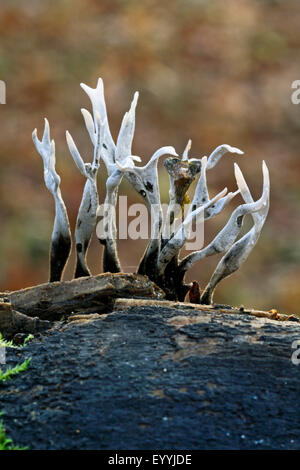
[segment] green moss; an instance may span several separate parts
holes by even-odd
[[[35,337],[31,334],[29,334],[25,339],[23,345],[19,346],[15,345],[12,341],[5,340],[0,331],[0,347],[5,347],[14,348],[18,349],[26,346],[28,342],[32,340]]]
[[[31,362],[31,358],[27,358],[23,363],[19,364],[13,368],[9,367],[3,372],[1,368],[0,371],[0,382],[3,382],[9,380],[15,375],[19,374],[19,373],[24,371],[27,370],[28,367],[30,362]]]
[[[17,348],[17,346],[13,344],[13,342],[12,341],[8,341],[4,339],[0,331],[0,347],[4,347]]]

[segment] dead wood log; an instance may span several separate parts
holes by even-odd
[[[44,321],[37,318],[32,318],[28,316],[13,310],[9,302],[0,302],[0,331],[5,339],[11,339],[15,334],[20,333],[34,334],[38,332],[44,331],[48,329],[52,326],[52,323],[48,321]]]
[[[150,300],[146,305],[91,318],[72,317],[73,321],[54,331],[50,341],[34,341],[23,350],[9,350],[7,356],[10,365],[18,364],[30,356],[35,359],[26,373],[17,375],[0,388],[0,409],[4,411],[7,434],[21,446],[30,446],[31,450],[49,449],[53,450],[84,449],[180,449],[300,449],[299,397],[300,377],[296,351],[290,347],[297,344],[300,336],[300,323],[272,321],[267,318],[257,318],[241,312],[234,315],[220,313],[218,308],[201,311],[188,308],[166,308],[161,301],[155,308]],[[78,429],[82,432],[67,432]]]
[[[132,274],[118,273],[114,274],[108,273],[104,273],[99,275],[75,279],[71,281],[48,283],[9,293],[6,295],[11,304],[13,309],[26,314],[31,317],[38,316],[40,319],[54,321],[66,318],[71,314],[80,313],[104,313],[112,311],[114,299],[118,297],[131,297],[162,299],[164,295],[163,291],[158,287],[146,276],[138,274]]]
[[[115,300],[114,307],[114,311],[121,310],[125,310],[132,307],[161,307],[185,309],[191,309],[213,313],[232,314],[246,314],[257,317],[266,318],[273,320],[284,321],[291,321],[300,322],[300,318],[293,315],[289,315],[281,314],[276,311],[269,311],[269,312],[251,309],[247,310],[242,308],[226,308],[219,305],[205,305],[172,301],[167,300],[137,299],[119,298]]]

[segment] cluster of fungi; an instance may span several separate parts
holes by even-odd
[[[146,165],[142,166],[136,164],[141,161],[140,157],[134,156],[131,151],[135,128],[135,113],[139,92],[135,93],[129,111],[125,113],[116,142],[112,138],[108,121],[102,79],[99,78],[96,89],[83,84],[81,86],[90,99],[92,106],[92,114],[85,109],[81,110],[94,151],[92,163],[85,163],[70,133],[66,131],[66,138],[69,150],[78,169],[86,180],[76,222],[75,235],[76,259],[75,278],[91,275],[86,258],[91,238],[96,227],[99,202],[97,175],[101,165],[105,165],[107,170],[106,191],[102,224],[105,228],[105,235],[100,235],[99,240],[103,248],[103,272],[117,273],[122,271],[117,248],[117,239],[116,206],[118,199],[118,191],[122,178],[125,177],[142,199],[151,213],[151,237],[137,269],[138,273],[146,275],[164,290],[167,299],[183,301],[190,288],[190,297],[203,304],[211,304],[216,285],[223,279],[237,270],[246,259],[257,242],[269,209],[270,184],[268,166],[262,162],[263,183],[262,196],[255,202],[239,167],[235,162],[234,170],[237,187],[236,192],[227,192],[227,187],[211,199],[209,195],[206,176],[207,172],[215,167],[224,154],[229,153],[241,155],[243,151],[225,144],[218,146],[208,157],[190,158],[191,141],[189,141],[182,155],[178,155],[172,146],[162,147],[155,152]],[[60,281],[71,251],[72,239],[67,211],[60,190],[60,178],[55,169],[55,142],[50,137],[50,127],[46,118],[42,140],[38,140],[36,128],[33,133],[33,141],[43,161],[45,185],[53,196],[55,203],[55,217],[50,249],[50,282]],[[220,213],[238,193],[244,202],[234,209],[226,224],[208,245],[180,259],[180,253],[190,235],[193,222],[200,214],[204,222]],[[219,253],[223,255],[205,288],[200,292],[195,282],[192,286],[185,282],[185,275],[192,265],[204,258]],[[168,210],[163,214],[160,196],[158,176],[158,159],[164,156],[164,168],[168,172],[170,183]],[[248,213],[252,216],[253,224],[248,232],[240,236],[244,218]],[[187,192],[195,178],[198,178],[193,196],[187,210],[182,210],[188,200]]]

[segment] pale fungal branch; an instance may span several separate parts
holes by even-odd
[[[242,155],[245,153],[243,151],[239,149],[226,144],[221,144],[223,145],[218,146],[211,154],[208,159],[207,164],[207,170],[209,170],[215,167],[216,165],[225,154],[229,152],[230,153]]]
[[[269,171],[265,161],[262,162],[263,180],[263,192],[268,195],[267,202],[265,206],[262,211],[257,212],[253,212],[252,216],[255,224],[261,229],[264,223],[269,210],[270,188],[270,182]],[[249,204],[253,203],[253,198],[242,173],[238,165],[235,162],[234,167],[236,180],[240,191],[243,198],[246,203]]]
[[[121,267],[118,255],[116,243],[117,234],[116,219],[116,210],[115,210],[117,202],[118,189],[124,174],[123,170],[119,163],[116,161],[115,169],[108,177],[106,184],[106,195],[104,203],[103,225],[104,229],[104,233],[97,233],[100,243],[104,245],[103,262],[103,272],[121,272]],[[130,167],[134,165],[132,161],[138,157],[127,157],[124,163]]]
[[[103,128],[103,137],[101,140],[101,156],[106,166],[108,174],[108,179],[106,185],[106,195],[104,205],[103,225],[106,236],[98,236],[100,243],[104,245],[103,262],[103,271],[120,272],[121,268],[120,262],[118,257],[116,241],[117,234],[116,219],[116,209],[118,190],[123,174],[118,165],[130,165],[134,159],[139,161],[139,157],[131,157],[131,151],[135,128],[135,112],[139,94],[135,93],[129,110],[124,116],[121,125],[116,145],[111,135],[107,115],[103,84],[102,79],[99,78],[96,89],[94,89],[82,83],[81,86],[89,97],[92,104],[94,119],[95,115],[99,114]],[[88,131],[91,127],[91,119],[85,112],[86,118],[85,120]]]
[[[143,199],[150,210],[153,204],[160,204],[160,198],[157,166],[159,158],[164,155],[169,155],[178,156],[173,146],[166,146],[157,150],[152,156],[147,164],[142,167],[138,167],[133,164],[131,165],[125,164],[117,163],[119,169],[124,172],[127,179],[136,191]],[[130,156],[132,160],[140,161],[139,157]]]
[[[193,210],[202,204],[206,203],[209,199],[209,194],[207,185],[207,181],[206,172],[211,169],[215,167],[222,157],[224,155],[228,152],[235,154],[242,155],[245,153],[239,149],[226,144],[218,146],[210,155],[208,159],[205,155],[201,160],[201,173],[195,191],[193,201],[191,206]],[[219,214],[223,209],[239,192],[239,191],[233,193],[228,193],[225,198],[219,201],[218,205],[205,213],[205,219],[211,218]],[[192,159],[193,162],[196,159]]]
[[[100,243],[104,246],[103,259],[103,272],[120,272],[121,268],[117,248],[116,208],[119,186],[124,176],[145,203],[151,215],[151,234],[149,242],[137,269],[138,273],[146,275],[165,291],[167,299],[182,301],[191,286],[184,281],[185,273],[197,262],[209,256],[221,253],[225,254],[219,263],[201,297],[198,284],[194,282],[195,291],[190,296],[194,302],[211,303],[214,290],[218,283],[238,269],[248,256],[258,239],[265,221],[269,207],[270,182],[267,166],[263,161],[263,194],[255,203],[239,167],[235,164],[235,176],[238,189],[229,193],[226,188],[212,198],[209,194],[207,180],[207,171],[215,168],[222,157],[227,153],[239,156],[243,154],[241,150],[226,144],[220,145],[208,157],[194,158],[189,157],[192,141],[189,139],[181,157],[172,146],[163,147],[157,150],[143,167],[136,164],[142,159],[132,154],[132,146],[135,129],[135,116],[139,93],[135,93],[128,111],[124,114],[116,141],[112,137],[109,126],[102,79],[98,79],[96,89],[81,83],[92,104],[92,114],[86,109],[81,110],[94,151],[92,163],[85,163],[68,131],[66,133],[67,143],[74,162],[86,181],[78,214],[75,233],[77,260],[75,277],[86,276],[90,274],[86,261],[86,256],[92,234],[95,228],[99,200],[97,188],[97,175],[102,158],[107,170],[106,191],[102,214],[103,218],[96,231]],[[71,239],[67,215],[59,189],[60,179],[55,170],[55,150],[54,141],[50,141],[49,123],[45,120],[45,127],[43,139],[39,141],[34,130],[33,139],[37,149],[43,158],[45,183],[54,196],[56,207],[56,214],[52,239],[51,280],[59,279],[70,251]],[[245,201],[233,210],[226,224],[208,245],[189,254],[180,260],[180,251],[191,238],[192,227],[220,214],[223,210],[239,193]],[[164,167],[170,177],[169,202],[165,219],[163,216],[158,177],[158,160],[165,155]],[[253,218],[253,227],[239,239],[244,217],[249,214]],[[198,178],[190,204],[188,193],[192,184]],[[59,239],[59,249],[55,241]]]
[[[50,127],[47,119],[45,117],[45,126],[42,141],[38,140],[36,128],[32,134],[33,141],[38,152],[41,156],[43,160],[45,185],[53,196],[55,204],[55,216],[50,248],[50,269],[49,278],[50,282],[60,281],[66,264],[70,254],[71,246],[71,235],[67,211],[60,190],[60,178],[56,171],[55,166],[56,161],[55,156],[55,141],[50,139]]]
[[[204,204],[209,201],[209,194],[207,186],[206,167],[207,169],[207,158],[205,155],[201,160],[201,172],[195,190],[190,210],[193,210],[197,208],[201,205]]]
[[[238,190],[234,192],[229,192],[227,195],[220,199],[217,203],[212,205],[207,209],[205,210],[204,215],[204,219],[207,220],[220,214],[222,210],[226,207],[233,198],[241,192]]]
[[[125,162],[128,157],[132,154],[132,144],[134,136],[135,128],[135,112],[139,95],[139,93],[135,92],[129,111],[125,113],[121,125],[117,140],[115,156],[115,161],[120,163]]]
[[[202,206],[189,213],[173,236],[163,247],[159,256],[158,263],[158,275],[162,276],[166,268],[166,267],[173,258],[178,254],[180,250],[183,246],[186,240],[189,236],[190,227],[193,220],[200,212],[203,212],[222,198],[227,191],[227,188],[224,188],[219,194]]]
[[[134,166],[133,160],[140,161],[139,157],[131,156],[132,143],[134,135],[135,125],[135,112],[139,93],[135,92],[129,111],[124,114],[117,140],[117,144],[112,152],[113,160],[107,167],[108,175],[108,179],[106,185],[106,195],[104,205],[104,215],[103,220],[106,237],[98,240],[104,245],[103,262],[103,271],[118,272],[122,271],[118,255],[116,240],[117,236],[116,217],[116,212],[115,208],[117,203],[118,189],[123,177],[124,172],[120,169],[120,165],[125,165]]]
[[[111,134],[107,117],[106,105],[104,96],[104,92],[103,81],[99,77],[96,88],[92,88],[83,83],[79,84],[89,97],[92,105],[94,119],[94,123],[95,123],[96,116],[99,112],[101,123],[102,121],[104,127],[102,147],[101,150],[101,156],[107,168],[109,175],[113,172],[115,168],[114,166],[115,160],[115,144],[111,135]]]
[[[178,215],[178,207],[190,202],[188,197],[187,192],[191,184],[201,169],[200,176],[195,191],[193,200],[190,207],[190,211],[194,210],[209,201],[209,195],[207,185],[206,171],[215,167],[222,157],[226,152],[242,155],[244,151],[226,144],[221,145],[214,150],[208,158],[205,155],[202,159],[194,158],[189,158],[188,154],[191,148],[192,142],[190,138],[183,153],[181,162],[174,162],[174,159],[165,161],[165,166],[169,174],[170,182],[170,189],[169,193],[170,201],[165,222],[163,236],[164,240],[168,239],[168,234],[176,216]],[[211,218],[219,214],[238,192],[230,193],[223,199],[219,201],[217,207],[213,207],[204,214],[205,219]],[[189,167],[191,175],[189,181],[187,169]]]
[[[212,276],[201,297],[201,303],[207,304],[211,303],[214,290],[217,284],[223,279],[238,270],[242,264],[248,257],[259,237],[267,215],[269,208],[270,182],[268,168],[263,160],[262,168],[263,172],[263,193],[261,198],[256,204],[261,206],[259,210],[251,211],[254,222],[254,225],[242,238],[235,242],[218,264]],[[247,205],[255,204],[247,185],[240,170],[236,164],[235,172],[238,184],[242,195]]]
[[[69,150],[74,161],[81,174],[86,177],[86,180],[76,222],[75,235],[76,261],[75,278],[91,275],[87,265],[86,256],[87,252],[96,223],[96,215],[99,202],[97,186],[97,175],[100,165],[101,144],[103,139],[104,130],[104,126],[101,126],[100,118],[100,114],[96,111],[95,121],[87,110],[81,110],[94,148],[94,154],[92,164],[84,162],[70,133],[66,130],[66,138]]]
[[[187,161],[188,159],[188,155],[192,145],[192,141],[193,140],[189,139],[187,144],[184,150],[182,157],[182,161]]]
[[[103,272],[120,272],[122,271],[118,255],[116,241],[117,234],[116,219],[116,215],[115,210],[117,202],[118,188],[124,174],[117,168],[115,171],[111,173],[106,182],[106,195],[104,203],[103,225],[105,234],[97,234],[99,241],[104,247],[102,266],[103,266]]]
[[[158,255],[160,250],[161,238],[160,234],[162,225],[162,220],[163,216],[162,212],[159,188],[158,175],[157,167],[159,158],[164,155],[172,155],[178,157],[174,147],[167,146],[159,149],[154,153],[147,164],[143,167],[139,167],[132,165],[123,166],[118,164],[119,168],[125,173],[127,179],[141,196],[145,202],[151,214],[151,238],[138,268],[138,273],[143,274],[147,273],[149,275],[155,276],[157,271],[156,266]]]
[[[237,238],[242,227],[244,216],[247,214],[254,213],[262,210],[265,206],[267,199],[267,194],[265,191],[261,198],[256,202],[240,205],[234,210],[227,223],[208,246],[203,249],[188,255],[180,262],[180,267],[185,273],[196,262],[206,257],[226,251],[230,248]]]

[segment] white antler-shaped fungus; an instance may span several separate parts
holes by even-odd
[[[177,154],[173,146],[168,146],[158,149],[144,166],[136,165],[142,158],[132,155],[132,145],[135,129],[135,116],[139,93],[135,93],[129,109],[124,115],[117,138],[115,143],[110,131],[104,94],[103,80],[99,78],[95,89],[81,83],[91,102],[93,114],[82,108],[83,119],[94,149],[93,163],[85,163],[68,131],[66,135],[69,150],[77,167],[86,180],[76,224],[75,235],[77,261],[75,277],[90,275],[86,260],[87,251],[96,223],[96,218],[99,201],[97,186],[97,175],[102,158],[107,170],[106,191],[102,224],[103,232],[96,232],[100,242],[104,245],[103,262],[103,270],[113,272],[121,271],[116,242],[117,235],[116,212],[119,186],[124,176],[142,198],[151,214],[151,236],[147,247],[138,267],[138,272],[147,275],[165,291],[167,298],[174,300],[183,300],[190,286],[184,282],[185,274],[195,263],[208,256],[220,253],[225,253],[214,272],[200,299],[201,303],[211,303],[215,287],[223,279],[237,270],[246,259],[257,242],[269,210],[270,184],[268,168],[263,161],[263,189],[261,197],[255,203],[238,164],[234,164],[237,190],[228,193],[226,188],[214,197],[210,198],[207,182],[207,171],[214,169],[224,154],[243,155],[241,150],[226,144],[218,146],[208,157],[196,158],[189,158],[192,141],[188,141],[181,158]],[[59,280],[70,251],[71,242],[69,225],[66,211],[59,189],[60,179],[55,170],[55,148],[54,141],[50,141],[49,121],[45,120],[45,128],[42,141],[38,140],[35,129],[32,140],[43,159],[45,184],[55,198],[56,212],[51,248],[51,280]],[[224,227],[207,246],[180,259],[180,252],[189,238],[193,222],[198,224],[198,216],[201,215],[201,223],[220,214],[223,210],[239,193],[245,202],[235,208]],[[158,160],[165,155],[164,166],[169,175],[170,187],[167,213],[164,222],[160,197],[158,174]],[[244,218],[249,213],[253,220],[253,227],[238,240]],[[188,193],[192,183],[198,177],[191,203]],[[197,297],[198,301],[200,296],[198,289]],[[179,227],[174,226],[179,220]]]
[[[38,152],[41,156],[43,160],[45,185],[53,196],[55,204],[55,216],[50,248],[50,273],[49,278],[50,282],[60,281],[71,250],[71,235],[67,211],[60,190],[60,178],[56,171],[55,166],[56,161],[55,156],[55,141],[50,139],[50,128],[48,120],[45,117],[45,123],[42,141],[37,138],[37,129],[33,130],[32,137],[33,141]]]

